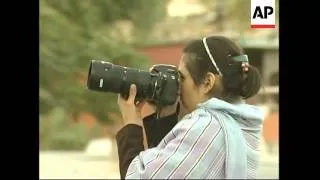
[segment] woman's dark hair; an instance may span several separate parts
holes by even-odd
[[[246,69],[244,70],[243,66],[243,62],[234,60],[234,57],[239,56],[244,54],[243,50],[234,42],[232,40],[222,36],[211,36],[206,38],[206,43],[208,48],[210,52],[206,51],[205,44],[202,40],[196,40],[192,41],[184,48],[183,52],[187,54],[188,56],[186,63],[186,67],[190,73],[191,77],[197,85],[201,84],[205,78],[207,73],[210,72],[219,75],[219,71],[220,70],[222,77],[222,91],[221,98],[230,99],[242,97],[245,99],[249,98],[257,94],[260,89],[261,83],[261,77],[259,72],[257,68],[251,65]],[[219,70],[217,69],[213,64],[210,58],[209,54],[211,54],[216,64]]]

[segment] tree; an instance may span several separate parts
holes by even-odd
[[[40,113],[46,113],[53,108],[57,106],[62,106],[69,112],[74,113],[85,111],[91,112],[99,118],[97,119],[108,121],[105,111],[117,111],[116,102],[116,95],[109,93],[100,93],[89,91],[85,88],[85,84],[79,82],[79,78],[86,77],[89,65],[89,60],[102,58],[113,63],[138,68],[146,68],[149,64],[147,59],[133,50],[124,40],[120,33],[116,34],[110,32],[119,32],[115,30],[117,22],[124,20],[132,23],[134,28],[134,33],[145,32],[152,27],[154,23],[160,20],[165,16],[165,12],[164,3],[160,0],[137,0],[133,1],[127,0],[42,0],[40,3]],[[148,36],[144,33],[145,38]]]

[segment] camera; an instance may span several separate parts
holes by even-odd
[[[137,92],[135,101],[147,101],[159,106],[171,105],[175,103],[177,99],[179,91],[179,74],[177,69],[174,65],[157,64],[151,67],[150,72],[144,70],[120,66],[108,62],[96,60],[91,60],[90,63],[88,74],[87,86],[89,90],[103,92],[108,92],[117,93],[121,94],[124,98],[128,99],[129,93],[130,85],[135,84],[137,88]]]

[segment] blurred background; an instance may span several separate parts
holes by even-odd
[[[238,42],[249,56],[251,63],[260,69],[263,80],[263,87],[258,95],[248,100],[249,103],[261,106],[266,114],[261,139],[261,165],[257,178],[278,178],[278,143],[279,138],[278,87],[279,83],[278,10],[276,12],[276,29],[250,29],[250,1],[246,0],[40,0],[40,112],[40,127],[39,131],[40,145],[39,153],[40,163],[40,179],[57,178],[65,179],[70,178],[100,178],[104,179],[119,178],[118,162],[114,136],[121,126],[121,117],[117,108],[116,94],[91,92],[86,89],[86,81],[90,59],[105,60],[119,65],[147,69],[154,64],[161,63],[177,65],[184,45],[189,40],[213,34],[219,34],[227,36]],[[278,0],[275,7],[278,8]]]

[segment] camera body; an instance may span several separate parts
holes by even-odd
[[[113,64],[109,62],[102,61],[96,60],[91,60],[89,68],[88,75],[87,86],[89,90],[104,92],[108,92],[117,93],[121,94],[124,98],[128,98],[129,94],[130,85],[135,84],[137,88],[137,93],[135,101],[148,101],[158,106],[173,105],[176,101],[178,96],[179,86],[179,75],[178,71],[176,67],[172,65],[159,64],[152,66],[151,71],[146,71],[139,69],[131,68]]]

